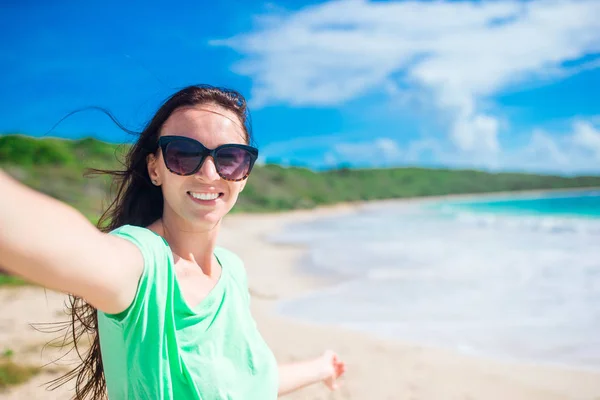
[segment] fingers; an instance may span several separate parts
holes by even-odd
[[[340,360],[336,354],[333,354],[332,361],[335,373],[336,378],[342,375],[345,371],[345,363]]]
[[[341,376],[345,372],[346,368],[345,364],[343,362],[339,362],[341,363],[336,364],[335,367],[336,378]]]
[[[331,350],[326,350],[321,357],[321,359],[324,364],[322,364],[327,372],[325,379],[323,379],[323,382],[331,391],[339,389],[340,385],[337,381],[338,378],[344,374],[346,370],[346,366],[344,362],[340,360],[337,354]]]
[[[343,375],[346,370],[346,366],[344,362],[340,360],[336,353],[328,350],[325,354],[327,361],[330,366],[332,373],[332,375],[324,381],[326,385],[330,390],[335,390],[339,389],[340,385],[337,381],[338,378]]]

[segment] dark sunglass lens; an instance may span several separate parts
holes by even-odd
[[[219,173],[227,179],[235,180],[244,178],[249,173],[252,157],[250,153],[244,149],[235,147],[226,147],[221,149],[217,152],[216,165]]]
[[[167,145],[167,150],[164,156],[167,167],[172,171],[178,174],[184,175],[191,174],[198,166],[202,158],[202,154],[201,150],[187,141],[179,140],[174,140]]]

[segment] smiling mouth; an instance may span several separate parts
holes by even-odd
[[[211,192],[209,193],[200,193],[188,191],[187,194],[191,197],[196,200],[205,201],[213,201],[223,196],[224,195],[222,192],[218,193]]]

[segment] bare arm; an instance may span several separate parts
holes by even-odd
[[[322,381],[330,390],[336,390],[338,387],[337,379],[345,372],[345,364],[339,360],[336,354],[331,351],[327,351],[321,356],[311,360],[279,365],[279,388],[278,392],[279,396],[285,395],[302,388]]]
[[[0,169],[0,265],[8,272],[45,287],[81,297],[98,309],[108,313],[117,313],[124,310],[134,298],[138,281],[143,268],[143,258],[137,247],[125,240],[102,233],[73,208],[59,201],[31,189],[12,179]]]

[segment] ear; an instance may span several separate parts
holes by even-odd
[[[248,179],[245,179],[245,180],[241,182],[239,192],[240,194],[243,191],[246,185]]]
[[[161,183],[160,179],[160,175],[158,171],[157,163],[157,159],[155,155],[151,153],[151,154],[148,155],[146,159],[147,163],[147,168],[149,176],[151,181],[154,185],[159,186]]]

